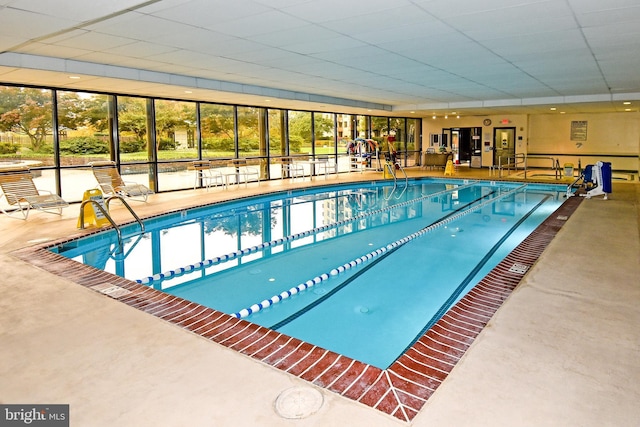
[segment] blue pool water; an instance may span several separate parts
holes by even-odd
[[[146,233],[140,236],[137,224],[123,228],[125,239],[121,249],[114,231],[102,232],[52,249],[62,255],[186,299],[248,320],[384,369],[388,366],[563,202],[567,186],[423,179],[410,181],[408,186],[395,189],[387,183],[355,184],[302,190],[252,198],[177,212],[145,221]]]

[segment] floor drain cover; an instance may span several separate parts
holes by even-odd
[[[529,267],[529,266],[523,264],[517,263],[516,263],[512,265],[512,267],[508,270],[511,272],[520,274],[524,274],[528,271]]]
[[[275,407],[276,411],[281,417],[289,419],[300,419],[305,418],[313,414],[319,410],[323,403],[323,396],[318,390],[308,387],[293,387],[282,392],[277,398],[275,402]]]
[[[113,298],[119,298],[123,296],[127,295],[131,293],[131,291],[108,283],[98,285],[91,287],[95,290],[109,296]]]

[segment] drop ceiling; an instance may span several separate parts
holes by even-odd
[[[640,4],[637,0],[345,0],[230,0],[0,0],[0,83],[21,84],[285,108],[407,116],[453,114],[476,115],[524,113],[582,112],[638,111],[640,93]]]

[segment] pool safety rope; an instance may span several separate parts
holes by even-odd
[[[494,202],[526,188],[525,184],[514,189],[490,199],[468,209],[464,210],[432,224],[418,231],[387,245],[335,268],[331,269],[329,273],[324,273],[298,285],[262,301],[241,310],[233,314],[236,318],[245,318],[252,314],[262,310],[287,298],[322,282],[328,280],[332,276],[336,276],[350,269],[369,261],[386,252],[404,245],[409,242],[430,232]]]
[[[303,232],[277,239],[217,257],[205,260],[176,269],[146,277],[141,279],[136,279],[136,283],[147,285],[197,270],[226,262],[242,256],[254,253],[268,247],[276,246],[321,232],[361,220],[364,218],[390,210],[415,203],[427,199],[435,197],[454,191],[458,191],[475,185],[478,181],[474,181],[464,185],[423,196],[379,209],[367,212],[348,219],[332,223]]]

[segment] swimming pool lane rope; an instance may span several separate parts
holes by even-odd
[[[320,226],[303,232],[290,235],[257,245],[217,257],[197,262],[199,263],[192,264],[162,273],[158,273],[141,279],[136,280],[137,283],[147,285],[181,275],[226,262],[242,256],[258,252],[268,247],[276,246],[318,233],[359,221],[367,217],[382,213],[386,211],[412,204],[451,192],[461,190],[475,185],[478,181],[473,181],[465,185],[426,195],[403,202],[357,215],[351,218]]]
[[[332,269],[328,272],[315,277],[289,289],[262,301],[241,310],[233,314],[236,318],[245,318],[266,308],[320,283],[362,264],[375,259],[379,256],[391,250],[395,250],[409,242],[449,223],[478,210],[501,199],[509,196],[524,189],[528,185],[525,184],[509,191],[487,200],[467,209],[446,217],[427,226],[418,231],[377,249],[351,261]]]

